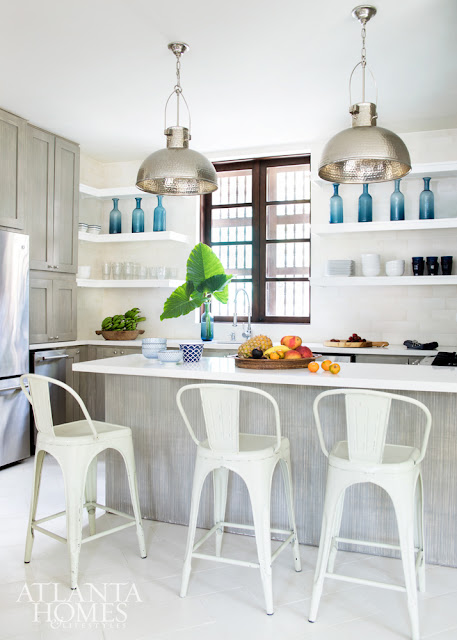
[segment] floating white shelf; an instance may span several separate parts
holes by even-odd
[[[415,179],[427,176],[434,177],[457,177],[457,161],[448,161],[446,162],[423,163],[417,164],[413,164],[410,173],[403,178],[404,180],[411,179]],[[312,180],[317,183],[325,184],[325,183],[330,185],[331,183],[320,178],[316,172],[312,174]]]
[[[362,223],[320,224],[313,224],[310,229],[314,235],[338,235],[344,233],[366,233],[386,231],[402,231],[421,230],[448,229],[457,228],[457,217],[450,217],[428,220],[420,220],[386,221]]]
[[[408,286],[427,285],[431,286],[440,285],[457,285],[457,276],[411,276],[391,277],[387,276],[369,277],[334,277],[330,276],[324,277],[310,277],[310,285],[322,287],[338,287],[361,286]]]
[[[130,197],[155,197],[154,195],[140,190],[134,185],[126,187],[96,188],[80,183],[79,190],[80,195],[84,197],[93,197],[103,199],[109,199],[115,197],[119,198]]]
[[[137,280],[107,280],[85,279],[77,278],[76,282],[78,287],[91,288],[175,288],[184,283],[180,280],[149,280],[145,279]]]
[[[81,241],[96,243],[117,243],[121,242],[170,241],[182,243],[190,243],[188,236],[172,231],[163,231],[161,232],[124,233],[116,234],[93,234],[86,232],[79,232],[78,237]]]

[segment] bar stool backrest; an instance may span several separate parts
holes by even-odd
[[[79,405],[90,427],[95,438],[99,438],[97,432],[89,415],[86,407],[79,395],[70,387],[62,382],[48,377],[35,374],[26,374],[20,377],[20,384],[23,391],[32,407],[34,415],[36,427],[39,432],[55,438],[55,436],[50,397],[49,384],[53,384],[63,388],[75,398]],[[25,383],[26,379],[28,382],[29,392]]]
[[[339,395],[345,395],[345,405],[348,447],[348,454],[350,462],[369,463],[378,464],[382,463],[392,400],[411,404],[420,408],[426,416],[426,422],[420,458],[416,462],[421,461],[425,455],[431,426],[431,414],[427,407],[422,403],[412,398],[380,391],[352,389],[339,389],[326,391],[318,395],[314,401],[313,410],[322,451],[328,457],[328,451],[324,440],[319,413],[319,403],[325,397]]]
[[[264,391],[250,387],[246,387],[238,385],[216,384],[196,384],[183,386],[177,393],[177,405],[191,436],[196,444],[200,444],[190,423],[181,401],[181,396],[184,392],[199,389],[209,446],[212,450],[228,453],[239,453],[240,400],[240,393],[245,392],[263,396],[272,404],[275,416],[276,432],[276,443],[275,452],[279,449],[281,438],[279,408],[274,398]]]

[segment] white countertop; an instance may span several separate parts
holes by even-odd
[[[353,348],[331,347],[324,346],[322,343],[313,343],[309,342],[305,344],[315,353],[336,353],[340,355],[349,355],[353,354],[364,355],[378,355],[395,356],[399,355],[408,356],[431,356],[436,355],[438,351],[451,352],[457,351],[457,346],[440,346],[435,350],[422,350],[408,349],[403,345],[391,345],[381,348]],[[30,350],[60,348],[89,345],[114,347],[136,347],[141,348],[141,339],[126,341],[107,341],[103,339],[83,339],[74,341],[30,344]],[[240,343],[230,344],[230,342],[213,340],[215,341],[205,343],[204,349],[219,350],[236,351]],[[167,346],[173,348],[179,348],[179,344],[186,341],[186,339],[168,339]]]
[[[414,366],[385,364],[341,363],[341,372],[336,375],[320,370],[314,374],[305,369],[267,371],[263,370],[249,370],[236,368],[234,358],[203,357],[198,364],[164,365],[155,360],[148,360],[140,354],[133,354],[123,356],[73,364],[73,371],[120,375],[176,378],[236,382],[297,385],[331,387],[364,388],[389,390],[426,391],[453,393],[457,392],[457,368],[451,367]]]

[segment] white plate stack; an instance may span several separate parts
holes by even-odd
[[[362,270],[363,276],[368,277],[372,277],[379,276],[381,270],[380,255],[371,253],[373,254],[361,254],[362,264]]]
[[[325,275],[330,276],[344,277],[353,276],[355,272],[355,264],[353,260],[345,259],[327,260]]]

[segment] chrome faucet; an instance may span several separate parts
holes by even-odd
[[[237,297],[239,293],[243,292],[247,298],[248,308],[248,319],[246,331],[242,333],[242,336],[247,339],[251,338],[252,333],[251,322],[251,305],[248,293],[245,289],[240,289],[235,293],[234,304],[234,311],[232,327],[237,327]]]

